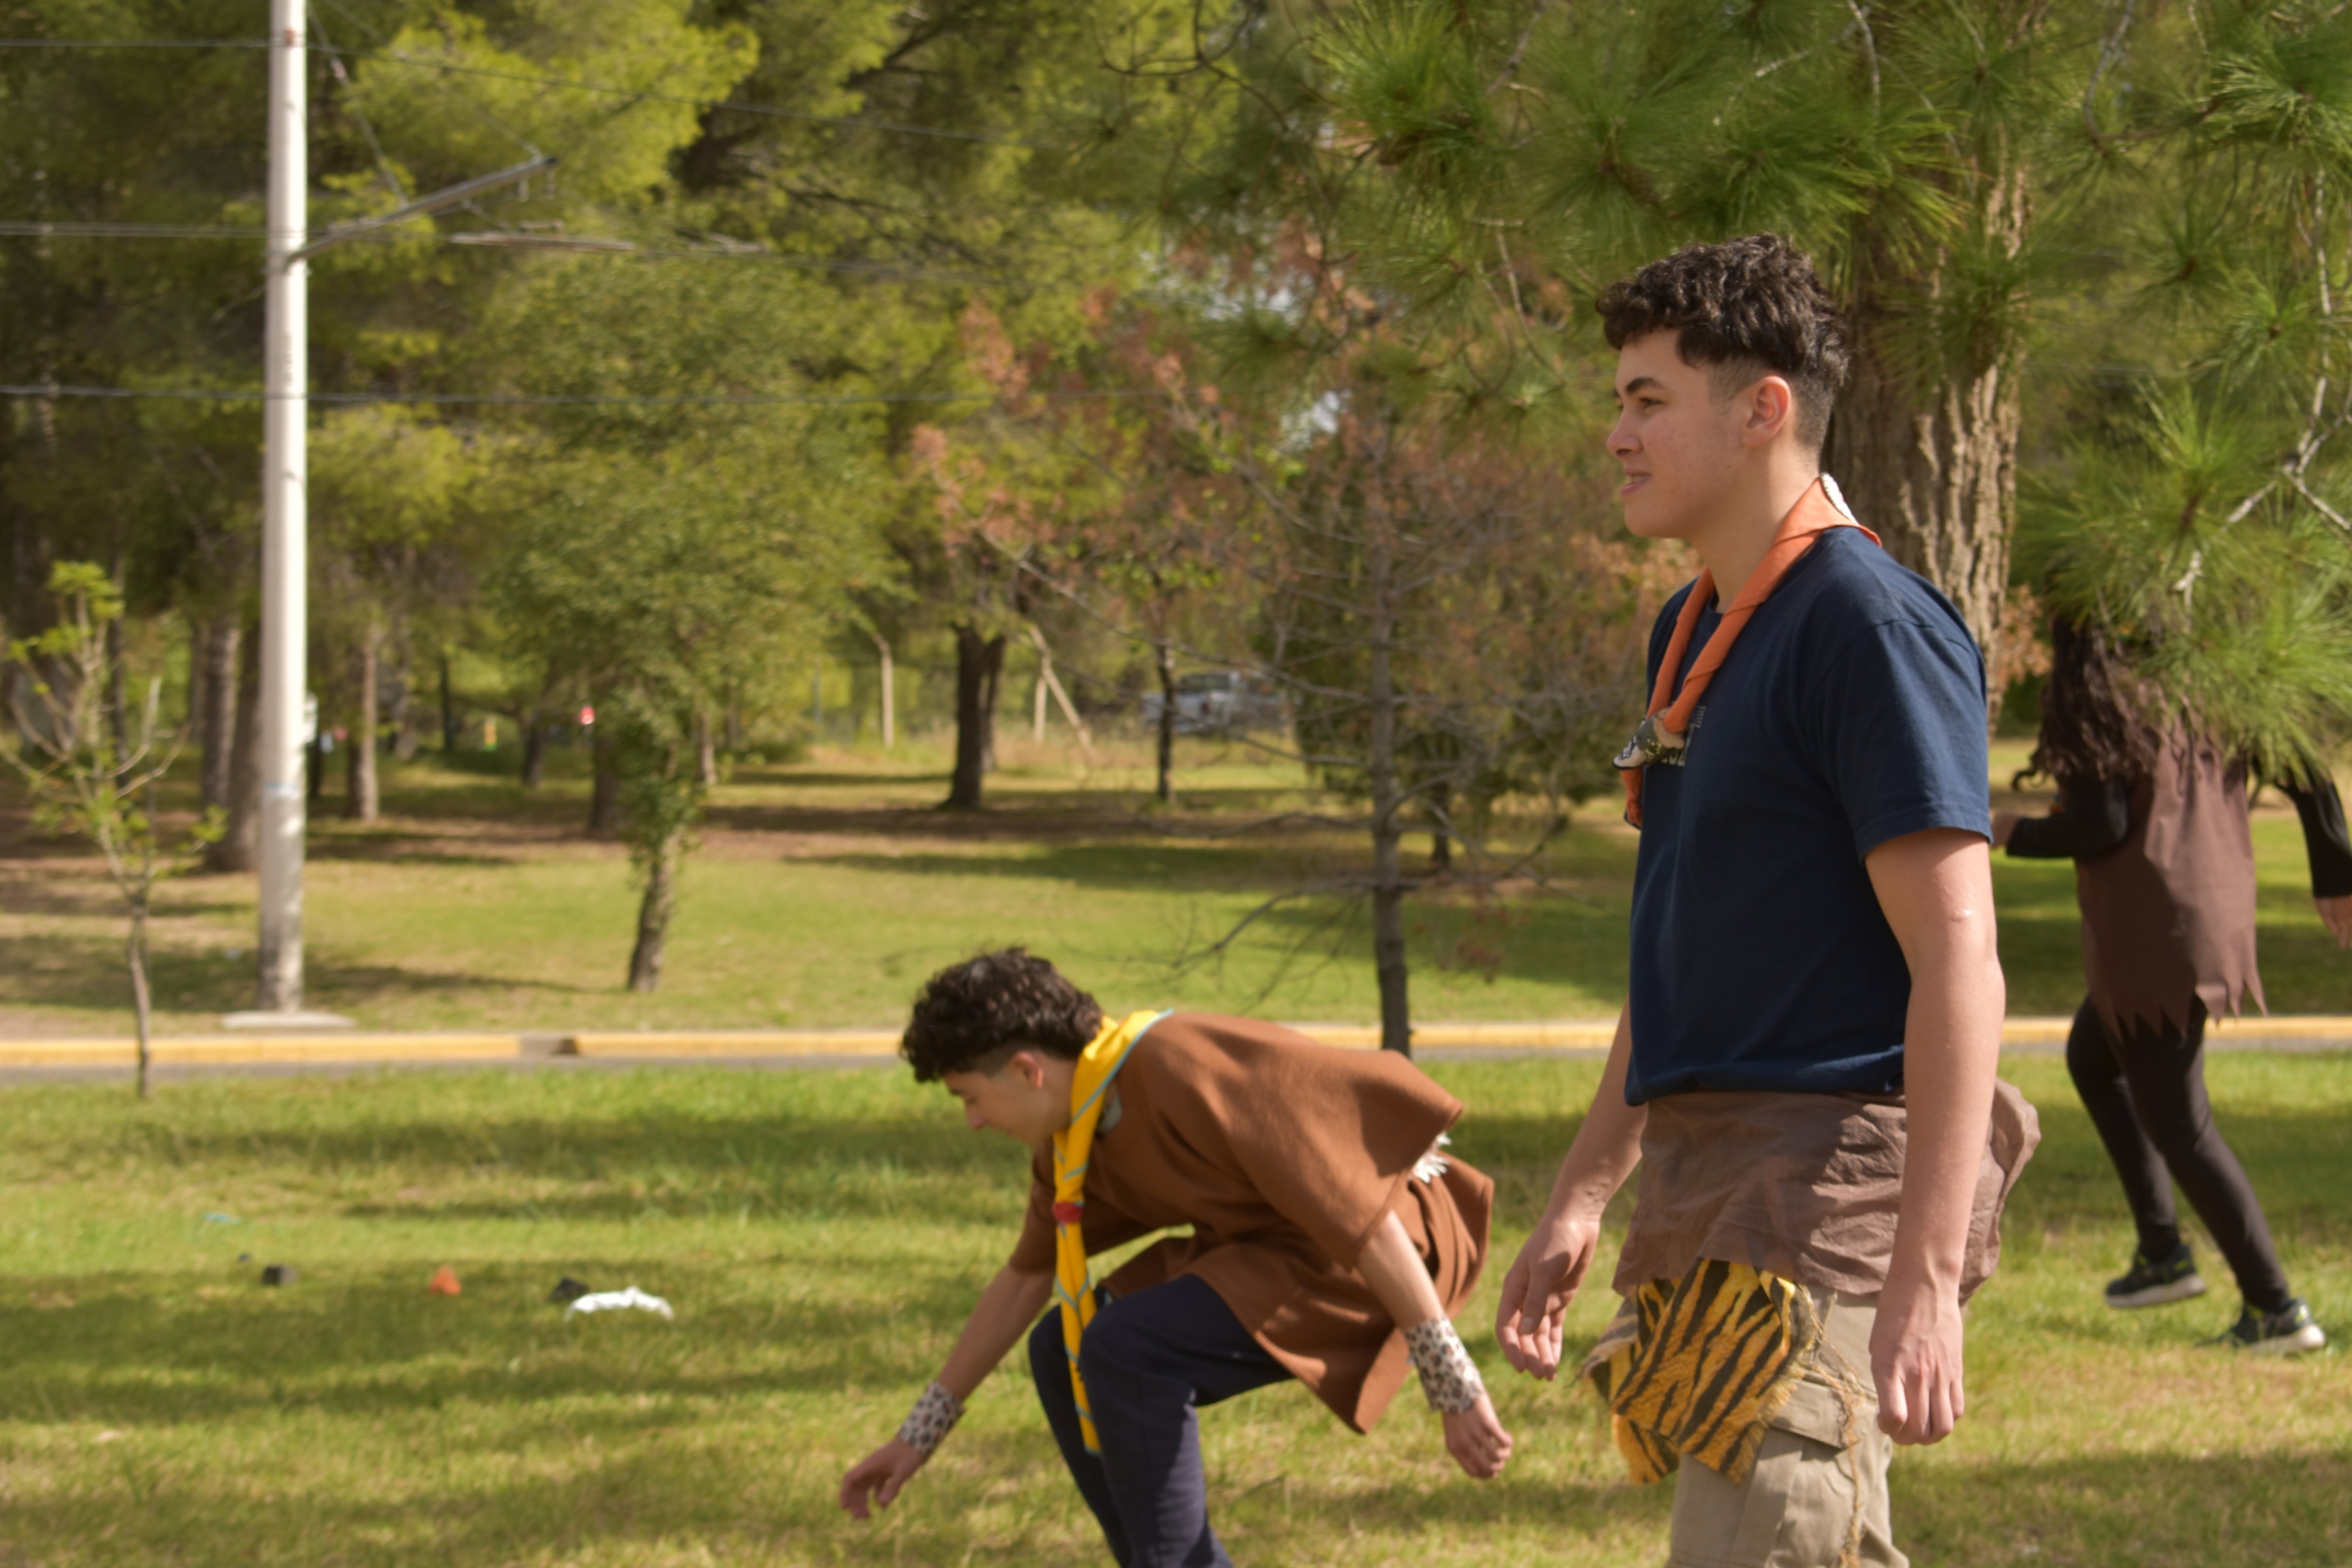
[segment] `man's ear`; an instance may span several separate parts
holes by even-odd
[[[1033,1089],[1044,1088],[1046,1079],[1046,1071],[1042,1053],[1031,1048],[1023,1048],[1015,1051],[1007,1060],[1003,1070],[1015,1076],[1019,1081]]]
[[[1767,374],[1740,395],[1743,408],[1742,444],[1753,448],[1768,446],[1793,426],[1796,414],[1794,391],[1790,382],[1777,374]]]

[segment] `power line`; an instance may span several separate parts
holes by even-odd
[[[540,76],[419,58],[393,52],[342,48],[321,43],[309,43],[309,52],[348,58],[358,58],[647,101],[667,102],[806,122],[1045,152],[1058,152],[1066,149],[1009,138],[897,122],[822,115],[771,105],[674,94],[596,82]],[[0,48],[268,48],[268,39],[131,40],[103,39],[0,39]]]
[[[120,222],[61,222],[29,220],[26,221],[0,221],[0,237],[195,239],[205,238],[260,240],[267,237],[265,227]]]
[[[266,39],[98,39],[77,38],[60,39],[0,38],[0,48],[154,49],[186,48],[268,48],[269,41]]]
[[[723,406],[907,405],[997,401],[997,394],[882,394],[832,395],[720,395],[695,396],[556,395],[484,394],[311,392],[290,395],[288,400],[348,405],[464,405],[531,406],[612,405],[629,406]],[[0,396],[237,402],[272,401],[272,394],[250,389],[152,389],[38,384],[0,384]],[[1034,391],[1025,395],[1062,399],[1108,399],[1149,395],[1144,392],[1122,390],[1055,391]]]
[[[894,280],[1015,289],[1065,289],[1075,286],[1067,283],[944,270],[880,259],[847,259],[801,255],[745,244],[663,247],[612,238],[501,230],[397,235],[387,230],[343,237],[392,244],[425,237],[433,243],[473,248],[530,249],[627,255],[655,259],[706,259],[762,261],[813,270]],[[268,233],[261,226],[0,219],[0,237],[263,241]],[[306,230],[306,237],[324,238],[336,233],[331,228]]]

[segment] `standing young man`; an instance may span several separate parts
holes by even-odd
[[[1665,606],[1650,640],[1651,713],[1618,761],[1639,830],[1630,989],[1600,1090],[1563,1163],[1549,1208],[1504,1281],[1497,1332],[1514,1366],[1545,1379],[1558,1371],[1563,1313],[1593,1260],[1604,1205],[1640,1162],[1644,1175],[1614,1282],[1627,1305],[1586,1363],[1637,1480],[1676,1475],[1670,1562],[1678,1568],[1905,1563],[1890,1538],[1885,1481],[1890,1443],[1938,1442],[1964,1414],[1961,1304],[1994,1266],[1999,1208],[2038,1135],[2031,1108],[1995,1076],[2004,1000],[1990,883],[1985,680],[1979,653],[1955,608],[1854,524],[1819,457],[1848,358],[1838,317],[1806,258],[1772,235],[1682,250],[1608,289],[1600,303],[1618,365],[1619,419],[1609,437],[1631,531],[1689,543],[1706,570]]]
[[[1398,1057],[1333,1050],[1276,1026],[1209,1015],[1137,1013],[1115,1020],[1045,961],[1012,948],[938,973],[919,993],[901,1049],[920,1081],[940,1080],[963,1102],[969,1125],[1010,1134],[1033,1151],[1027,1219],[1007,1263],[983,1290],[945,1365],[898,1433],[844,1478],[841,1503],[857,1518],[891,1502],[944,1438],[976,1386],[1025,1332],[1040,1399],[1070,1471],[1118,1564],[1152,1568],[1228,1563],[1208,1520],[1195,1408],[1294,1376],[1359,1433],[1378,1419],[1412,1366],[1443,1420],[1447,1450],[1475,1478],[1498,1474],[1512,1446],[1449,1319],[1472,1290],[1486,1258],[1491,1183],[1437,1149],[1462,1106]],[[1090,1288],[1087,1256],[1162,1229],[1185,1226],[1190,1237],[1162,1239]]]

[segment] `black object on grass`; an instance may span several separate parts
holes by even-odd
[[[292,1285],[299,1279],[299,1270],[292,1266],[278,1264],[265,1266],[260,1279],[265,1286],[278,1287]]]
[[[551,1304],[567,1304],[582,1297],[591,1293],[591,1287],[569,1276],[563,1276],[552,1289],[548,1299]]]

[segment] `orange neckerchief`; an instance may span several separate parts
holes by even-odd
[[[1809,487],[1780,524],[1774,542],[1725,613],[1676,696],[1673,684],[1698,620],[1717,593],[1711,571],[1702,570],[1682,608],[1656,676],[1644,720],[1615,762],[1622,775],[1626,795],[1625,821],[1638,829],[1642,825],[1642,800],[1646,766],[1654,762],[1679,763],[1694,711],[1740,632],[1793,564],[1826,532],[1837,527],[1855,527],[1876,545],[1880,537],[1853,518],[1826,474]]]

